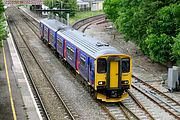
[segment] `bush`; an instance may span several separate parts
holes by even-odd
[[[145,41],[148,46],[147,46],[149,53],[151,59],[157,62],[164,63],[170,61],[171,61],[172,47],[172,46],[174,42],[172,38],[165,34],[161,34],[160,36],[154,35],[156,34],[153,34],[149,35]]]
[[[173,38],[174,42],[174,44],[172,48],[172,50],[173,58],[176,60],[174,61],[178,60],[177,61],[176,63],[180,65],[180,33],[179,33],[176,38]]]
[[[165,33],[166,35],[173,36],[175,37],[180,31],[180,4],[173,4],[169,6],[166,6],[162,8],[158,11],[157,12],[155,20],[154,18],[151,25],[150,26],[149,34],[151,34],[151,33],[159,35]]]
[[[2,40],[4,40],[7,34],[4,21],[5,21],[4,18],[3,14],[4,10],[4,6],[2,1],[0,1],[0,47],[3,47],[1,46],[2,44],[1,45]]]

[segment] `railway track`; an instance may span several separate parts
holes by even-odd
[[[17,41],[15,41],[15,44],[17,48],[19,54],[24,65],[24,69],[25,69],[30,80],[30,82],[29,82],[32,89],[33,94],[35,97],[35,99],[41,114],[44,120],[45,119],[50,120],[49,116],[45,107],[44,106],[44,105],[40,96],[40,94],[37,89],[33,80],[33,76],[31,74],[29,69],[28,68],[27,63],[25,59],[22,55],[23,54],[19,47],[18,48],[18,44]],[[12,23],[12,19],[9,19],[8,22],[9,26],[11,26],[10,29],[10,31],[16,30],[18,32],[13,34],[12,35],[14,40],[15,40],[18,38],[19,38],[21,39],[19,35],[18,34],[19,31],[18,30],[16,25]],[[22,48],[25,46],[21,46]]]
[[[40,39],[39,33],[38,35],[39,32],[39,29],[37,25],[35,24],[33,23],[35,22],[31,22],[35,19],[31,19],[31,20],[25,15],[21,15],[21,17],[25,20],[26,24],[30,27],[37,36],[39,36]],[[63,64],[65,65],[64,62]],[[72,72],[71,70],[70,72]],[[33,26],[33,27],[32,28],[32,26]],[[74,73],[73,72],[73,74],[74,74]],[[75,78],[75,75],[74,76]]]
[[[148,120],[154,120],[154,118],[152,116],[144,107],[133,95],[134,94],[130,94],[130,90],[129,92],[131,98],[130,98],[124,102],[122,102],[118,104],[110,104],[102,103],[98,102],[99,104],[105,112],[109,115],[112,120],[121,119],[121,120],[125,119],[132,120],[138,120],[146,118]],[[96,17],[92,18],[85,22],[81,21],[78,21],[73,27],[78,30],[84,32],[87,27],[93,24],[96,24],[104,21],[105,20],[105,16],[104,15],[98,18]],[[83,23],[78,23],[81,22]],[[129,107],[130,106],[132,107]]]
[[[103,105],[101,105],[104,110],[105,111],[106,111],[113,120],[118,119],[130,119],[128,120],[135,119],[150,119],[154,120],[156,119],[160,119],[159,116],[154,114],[155,110],[149,109],[148,108],[150,107],[145,104],[144,105],[142,104],[146,102],[142,100],[139,99],[145,97],[142,95],[138,95],[140,91],[141,94],[143,90],[141,88],[141,90],[136,87],[136,89],[133,85],[133,92],[131,91],[129,91],[130,98],[124,101],[118,105],[110,104],[109,106]],[[179,107],[179,103],[174,102],[174,100],[172,99],[166,98],[169,97],[164,94],[163,96],[161,93],[161,97],[165,97],[165,98],[170,100],[172,105],[165,104],[170,107],[168,108],[164,107],[161,106],[163,105],[158,105],[160,106],[159,110],[160,112],[162,107],[166,112],[167,112],[174,117],[169,117],[179,119],[179,108],[175,108],[178,107]],[[91,17],[91,21],[89,20],[90,23],[86,22],[88,23],[78,24],[80,25],[79,27],[77,23],[75,27],[77,29],[82,29],[82,31],[86,31],[85,30],[89,25],[94,24],[103,20],[104,20],[105,16],[104,18],[98,18],[100,19],[95,18],[93,18],[97,20],[93,20]],[[33,24],[34,28],[36,26],[36,30],[32,30],[35,32],[38,32],[38,28],[35,24],[31,23],[29,23],[27,17],[23,19],[27,19],[26,22],[30,25],[28,25],[29,27],[32,26]],[[149,86],[151,89],[150,91],[152,91],[152,89],[157,92],[158,93],[160,93],[160,91],[156,90],[153,88]],[[135,79],[137,80],[143,84],[147,84],[142,81],[138,80],[138,78]],[[173,104],[175,104],[178,106],[174,107],[173,108]],[[158,101],[156,99],[155,102],[156,104],[160,104],[158,103],[156,103]],[[139,96],[134,96],[134,94],[136,94]],[[174,109],[169,111],[168,109]],[[86,27],[81,27],[84,25]],[[168,110],[165,110],[166,108]],[[26,16],[21,16],[24,17]],[[134,75],[133,77],[135,77]],[[152,99],[151,101],[153,101]]]
[[[136,78],[138,77],[133,76],[136,80],[136,81],[132,86],[134,90],[136,90],[145,96],[156,104],[160,107],[165,111],[169,113],[172,116],[177,119],[180,119],[180,103],[179,103],[170,97],[153,87],[140,79]]]
[[[130,97],[122,102],[118,103],[104,103],[98,102],[98,103],[102,108],[110,117],[113,120],[118,120],[116,119],[125,120],[123,119],[132,120],[156,120],[156,118],[149,112],[148,111],[133,94],[129,91],[128,91],[130,95]]]
[[[37,95],[36,95],[38,99],[41,99],[39,103],[45,107],[41,107],[41,108],[43,112],[41,112],[44,117],[44,119],[57,119],[61,118],[68,119],[74,119],[78,118],[78,114],[70,108],[64,96],[60,94],[60,91],[57,91],[51,81],[50,78],[46,73],[40,60],[34,51],[30,46],[28,42],[28,40],[33,39],[37,39],[37,37],[27,25],[24,20],[23,21],[19,12],[18,12],[16,8],[9,8],[7,15],[9,19],[8,21],[11,32],[19,52],[22,60],[24,64],[28,75],[33,84],[32,83],[33,87],[35,85],[37,87],[34,87]]]
[[[107,16],[104,14],[100,14],[102,15],[99,15],[91,17],[84,19],[78,21],[74,24],[72,26],[74,29],[79,30],[81,27],[90,23],[93,21],[101,19],[103,19]]]
[[[141,84],[141,85],[138,85],[138,87],[134,85],[132,85],[133,89],[132,91],[134,91],[138,90],[138,92],[143,93],[143,96],[135,96],[132,94],[140,94],[138,93],[137,93],[129,91],[130,99],[128,99],[122,102],[125,102],[128,106],[132,106],[128,109],[132,109],[128,111],[130,112],[129,113],[135,109],[135,111],[142,111],[138,113],[142,114],[138,116],[140,117],[138,118],[145,119],[150,119],[154,120],[156,119],[160,119],[162,116],[155,115],[156,110],[152,110],[147,109],[146,104],[143,105],[142,103],[145,103],[145,101],[139,101],[138,98],[145,97],[145,96],[152,101],[153,101],[153,104],[155,104],[159,106],[160,107],[159,111],[161,111],[161,109],[165,110],[162,112],[168,112],[168,113],[171,117],[169,118],[175,119],[173,118],[180,119],[180,104],[170,97],[163,93],[158,90],[150,85],[134,76],[133,76],[137,81],[138,79],[138,84],[142,83]],[[84,23],[87,24],[83,29],[84,32],[87,27],[88,26],[97,22],[98,21],[95,21],[91,23]],[[138,109],[137,106],[133,106],[135,105],[135,103],[139,106],[140,110],[136,110]],[[141,89],[139,89],[139,86],[143,86],[142,85],[145,86]],[[110,116],[113,116],[111,112],[109,112]],[[104,110],[106,111],[109,109],[107,108]],[[127,118],[130,119],[131,117],[129,118],[127,114]],[[81,26],[79,27],[77,27],[77,29],[81,27],[83,27]],[[147,91],[149,95],[146,95]],[[122,105],[123,106],[122,108],[126,106]],[[123,113],[125,113],[124,111]],[[113,119],[115,119],[114,117]],[[136,119],[138,119],[137,117]]]
[[[154,120],[154,119],[151,114],[147,111],[141,103],[137,100],[133,94],[130,94],[130,90],[129,93],[131,97],[132,98],[130,98],[124,102],[122,102],[118,104],[107,104],[98,102],[99,104],[106,113],[110,116],[112,120],[121,119],[125,119],[132,120],[137,119],[135,120],[145,119],[150,120],[148,119]],[[74,24],[77,26],[72,26],[76,29],[84,32],[87,27],[92,24],[95,24],[101,22],[105,20],[105,16],[98,18],[95,17],[94,19],[92,18],[87,22],[83,22],[83,26],[81,22],[78,27],[78,24]],[[78,21],[80,22],[82,21]],[[132,107],[129,107],[130,106]]]
[[[121,103],[103,103],[99,102],[99,104],[106,113],[108,113],[108,114],[112,120],[119,120],[117,119],[122,120],[142,120],[140,119],[144,117],[140,115],[143,115],[141,114],[137,115],[137,112],[140,112],[138,111],[136,111],[136,113],[126,106],[125,103],[119,102]],[[148,117],[147,120],[149,120]]]

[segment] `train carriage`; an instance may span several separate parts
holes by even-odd
[[[85,35],[85,34],[73,29],[74,28],[67,27],[63,29],[58,29],[57,35],[53,37],[56,44],[56,49],[57,51],[84,79],[84,81],[88,84],[91,91],[96,97],[98,99],[108,102],[118,102],[123,100],[128,96],[127,91],[130,87],[132,82],[131,80],[132,72],[132,60],[130,56],[122,53],[118,51],[114,48],[105,43],[99,41],[92,37]],[[52,24],[41,20],[40,24],[45,24],[43,25]],[[41,31],[45,31],[44,27],[40,27]],[[53,28],[48,28],[51,29]]]
[[[60,22],[54,19],[43,19],[42,21],[41,19],[40,26],[40,34],[42,39],[49,44],[55,49],[56,49],[57,41],[56,42],[57,38],[57,32],[61,29],[65,29],[67,26],[64,24],[63,24]]]

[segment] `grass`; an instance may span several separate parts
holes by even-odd
[[[85,12],[77,12],[74,17],[71,17],[70,20],[70,24],[73,25],[76,21],[86,18],[97,15],[105,13],[102,11],[87,11]]]

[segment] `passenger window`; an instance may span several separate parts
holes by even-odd
[[[46,39],[48,35],[48,30],[49,29],[45,28],[45,34],[44,35]]]
[[[107,69],[107,62],[105,58],[99,58],[97,61],[97,72],[100,73],[106,73]]]
[[[122,72],[124,73],[128,73],[130,70],[130,59],[122,59]]]
[[[74,52],[73,48],[72,48],[69,46],[67,46],[67,51],[72,59],[74,56]]]
[[[50,33],[50,38],[51,42],[54,42],[54,37],[52,33]]]
[[[58,46],[62,47],[62,41],[58,38],[57,42]]]
[[[80,57],[80,64],[83,66],[85,66],[86,62],[86,57],[82,55]]]

